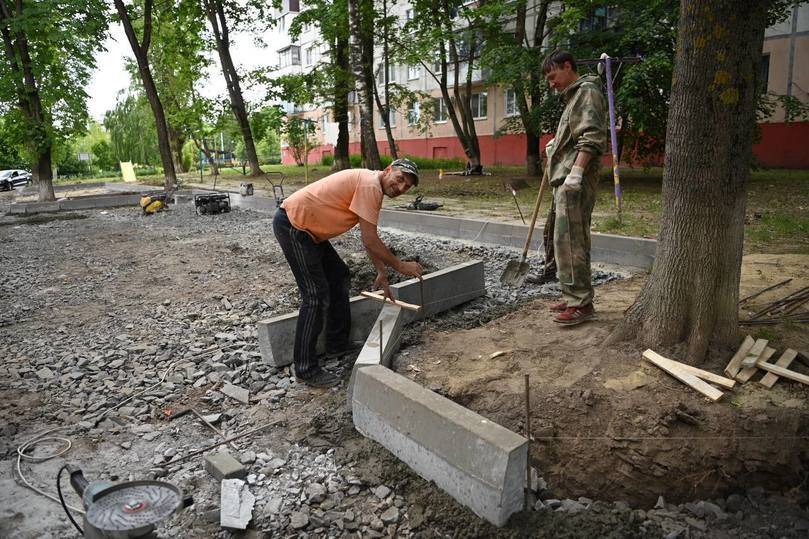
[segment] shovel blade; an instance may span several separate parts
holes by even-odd
[[[512,286],[520,286],[524,283],[529,272],[530,266],[527,262],[516,260],[510,260],[508,263],[502,275],[500,280],[502,284]]]

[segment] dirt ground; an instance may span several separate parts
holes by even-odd
[[[711,404],[640,360],[640,352],[628,345],[606,350],[600,344],[644,281],[642,276],[598,287],[598,321],[572,330],[554,327],[545,311],[550,298],[530,300],[527,290],[503,291],[495,283],[511,251],[404,235],[384,236],[404,256],[418,258],[431,269],[475,258],[485,259],[489,296],[431,321],[426,329],[410,327],[396,361],[397,370],[519,433],[523,431],[523,373],[531,375],[533,462],[548,483],[542,499],[584,496],[598,501],[586,512],[531,511],[516,515],[505,529],[497,531],[354,430],[343,391],[312,391],[289,382],[289,371],[263,367],[255,349],[255,322],[296,309],[297,295],[291,275],[273,239],[268,215],[239,211],[216,217],[197,217],[189,207],[145,218],[135,207],[24,218],[0,217],[0,262],[5,272],[0,285],[0,339],[3,359],[0,369],[0,535],[11,537],[68,537],[73,531],[58,506],[22,487],[12,471],[18,444],[44,429],[72,422],[87,423],[99,410],[156,381],[171,357],[191,357],[234,336],[242,350],[219,361],[207,358],[182,372],[203,369],[211,379],[198,386],[181,376],[132,404],[134,409],[70,433],[73,447],[65,457],[24,466],[29,480],[51,492],[57,468],[67,460],[83,467],[92,478],[164,478],[195,494],[195,505],[170,521],[162,537],[232,537],[207,516],[218,506],[218,486],[194,459],[177,466],[162,457],[168,449],[183,454],[212,442],[213,435],[194,421],[166,422],[164,411],[190,405],[223,416],[222,431],[235,434],[274,418],[283,422],[240,443],[241,450],[285,457],[287,465],[252,487],[259,496],[249,537],[394,536],[435,537],[661,537],[668,535],[645,512],[611,504],[618,500],[649,510],[663,494],[668,503],[718,497],[759,485],[784,495],[788,507],[807,504],[807,387],[781,381],[768,391],[751,382],[720,404]],[[743,295],[791,275],[794,287],[809,285],[809,256],[750,256],[744,260]],[[334,243],[353,270],[352,292],[368,287],[373,276],[355,234]],[[219,368],[257,396],[247,406],[223,399],[213,373]],[[774,347],[808,349],[809,339],[804,327],[765,329]],[[300,493],[315,478],[325,484],[327,479],[341,484],[330,511]],[[746,537],[758,537],[758,526],[771,526],[777,536],[791,536],[793,521],[775,527],[773,519],[743,523]],[[305,531],[291,527],[290,510],[307,511],[311,523]],[[402,513],[397,522],[381,524],[380,514],[394,506]],[[349,355],[332,367],[347,378],[353,358]],[[269,501],[282,495],[286,509],[273,514]],[[681,537],[734,537],[687,530]],[[707,367],[719,373],[727,358],[714,358]],[[381,484],[393,492],[383,500],[373,493]],[[767,514],[770,505],[750,506],[750,514]],[[48,380],[37,374],[43,365],[57,374]]]
[[[524,432],[524,375],[530,375],[533,445],[530,458],[546,477],[554,495],[569,497],[586,496],[606,500],[623,500],[639,506],[653,504],[660,494],[673,501],[722,496],[757,485],[785,492],[798,503],[809,504],[809,386],[781,380],[770,390],[756,383],[760,375],[714,404],[640,358],[642,350],[629,343],[607,348],[602,343],[641,289],[645,275],[611,283],[596,289],[597,321],[573,329],[552,324],[547,309],[552,300],[540,299],[521,309],[475,329],[450,332],[433,332],[424,336],[424,345],[407,351],[398,359],[397,370],[517,432]],[[743,296],[792,276],[790,285],[757,298],[749,310],[809,284],[809,255],[751,255],[744,258],[741,289]],[[780,354],[786,347],[809,351],[809,333],[804,325],[778,326],[759,331]],[[720,375],[733,351],[726,351],[709,360],[704,367]],[[793,362],[793,369],[809,374],[806,363]],[[676,351],[658,350],[669,358],[677,359]]]

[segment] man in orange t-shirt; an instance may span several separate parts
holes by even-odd
[[[383,196],[396,198],[418,183],[418,167],[409,159],[398,159],[384,170],[348,169],[334,173],[296,192],[285,200],[274,216],[273,230],[296,280],[301,296],[301,306],[297,322],[293,356],[296,378],[313,387],[330,387],[339,383],[339,379],[321,368],[316,355],[316,343],[322,329],[324,312],[326,317],[326,343],[328,352],[338,352],[347,348],[351,321],[348,292],[350,279],[349,270],[329,241],[359,224],[363,244],[378,273],[374,285],[390,297],[386,266],[406,275],[421,277],[422,267],[416,262],[405,262],[393,255],[378,236],[377,227]]]

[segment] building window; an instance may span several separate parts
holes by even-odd
[[[506,117],[516,116],[519,113],[516,101],[516,92],[512,89],[507,89],[505,93],[505,106],[504,108]]]
[[[421,70],[420,66],[416,65],[414,66],[410,65],[412,66],[408,66],[408,80],[414,80],[420,78]]]
[[[413,20],[415,15],[415,10],[413,9],[407,9],[405,13],[406,22],[407,21]]]
[[[298,0],[288,0],[289,10],[290,12],[294,12],[296,13],[300,11],[300,1]]]
[[[761,59],[759,77],[759,91],[762,93],[766,93],[768,90],[769,70],[770,64],[770,54],[768,53],[762,55]]]
[[[281,15],[278,20],[278,26],[280,33],[284,33],[286,29],[285,24],[285,16]]]
[[[300,65],[300,46],[291,46],[286,48],[279,51],[279,67],[282,68],[293,65]]]
[[[417,124],[420,118],[420,105],[417,101],[411,105],[407,113],[408,123],[409,127]]]
[[[305,51],[305,65],[308,66],[312,65],[313,61],[313,47],[308,47]]]
[[[434,107],[434,115],[433,119],[435,123],[445,123],[448,119],[447,109],[445,100],[443,97],[435,98]]]
[[[485,119],[487,116],[487,92],[480,92],[472,95],[471,102],[471,108],[473,115],[473,119]]]

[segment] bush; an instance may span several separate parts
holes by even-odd
[[[352,168],[358,168],[361,166],[362,158],[360,155],[356,154],[351,154],[349,157],[349,161],[351,169]]]
[[[329,154],[323,154],[321,158],[321,165],[323,166],[330,167],[334,164],[334,159],[333,155]]]
[[[408,155],[403,157],[409,159],[415,163],[420,170],[435,170],[439,169],[450,170],[463,170],[465,166],[463,161],[459,158],[445,159],[433,159],[422,157]],[[357,154],[353,154],[349,156],[351,168],[359,168],[361,165],[361,156]],[[391,164],[393,160],[391,156],[387,155],[381,155],[380,159],[383,169]]]

